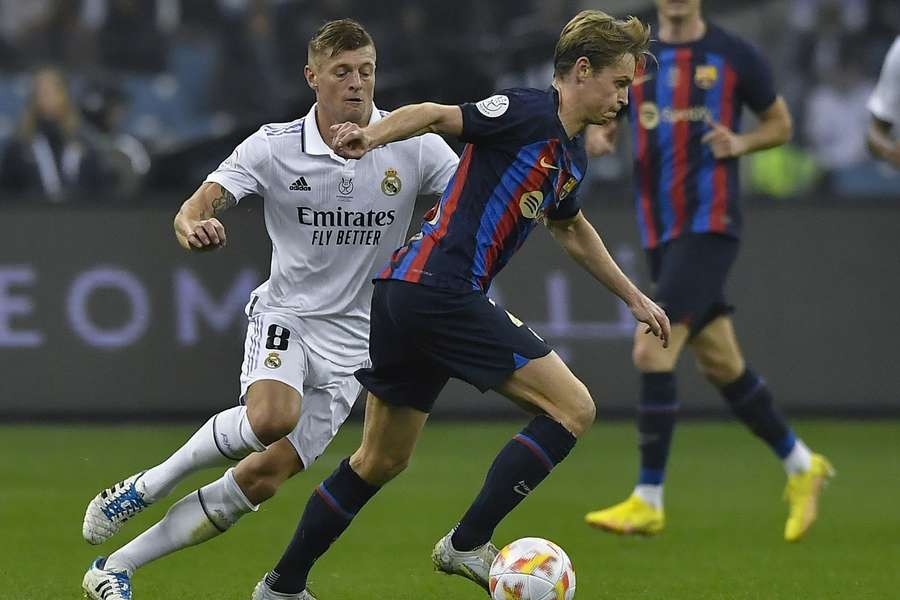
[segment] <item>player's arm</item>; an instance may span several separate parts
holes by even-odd
[[[410,138],[430,132],[455,136],[461,136],[463,129],[463,120],[461,107],[454,105],[445,105],[429,102],[421,104],[408,105],[398,109],[372,125],[362,128],[350,122],[332,126],[334,151],[343,157],[356,159],[360,158],[369,150],[385,144]]]
[[[580,211],[573,218],[564,220],[548,220],[547,227],[554,238],[575,261],[611,291],[624,301],[638,321],[648,325],[647,333],[651,332],[662,340],[664,347],[667,347],[670,334],[670,323],[664,311],[637,288],[615,262],[596,230]]]
[[[870,151],[875,157],[890,163],[895,167],[900,168],[900,142],[893,137],[892,132],[892,124],[873,116],[869,128],[867,135],[867,143]]]
[[[175,235],[180,245],[187,250],[197,251],[218,249],[226,244],[226,236],[224,226],[216,217],[221,213],[237,204],[235,197],[218,183],[210,182],[204,182],[191,197],[186,200],[176,215],[174,221]]]
[[[757,115],[759,119],[759,125],[754,129],[744,133],[738,134],[721,124],[711,120],[706,121],[711,129],[702,137],[702,142],[709,145],[716,159],[728,159],[735,158],[758,151],[782,145],[791,138],[793,130],[792,119],[786,102],[779,96],[769,107]]]

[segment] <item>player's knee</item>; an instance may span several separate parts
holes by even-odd
[[[358,452],[351,457],[350,464],[352,469],[364,480],[373,485],[384,485],[404,471],[409,463],[409,456],[395,455]]]
[[[254,457],[250,457],[240,463],[235,469],[234,475],[237,483],[248,499],[255,504],[259,504],[268,500],[275,496],[281,485],[293,474],[287,466],[269,463]]]
[[[284,480],[262,477],[249,480],[245,485],[240,486],[245,495],[252,503],[257,504],[267,501],[276,495],[278,490],[282,484]]]
[[[737,361],[713,358],[705,358],[697,362],[698,368],[703,376],[714,385],[721,387],[738,379],[743,372],[745,367],[742,361]]]
[[[635,343],[632,352],[632,358],[634,366],[641,372],[654,372],[668,370],[670,369],[665,355],[655,345],[647,344],[642,340]]]
[[[248,404],[248,416],[253,432],[262,443],[269,445],[286,436],[296,427],[300,414],[300,404],[293,399],[279,398],[256,401]]]
[[[565,412],[562,416],[561,422],[575,437],[580,437],[589,430],[594,422],[596,415],[596,406],[589,392],[582,382],[578,381],[572,396],[566,406]]]
[[[579,395],[575,410],[574,419],[577,429],[574,433],[578,438],[589,430],[596,418],[596,406],[590,394],[584,385],[582,385],[583,393]]]

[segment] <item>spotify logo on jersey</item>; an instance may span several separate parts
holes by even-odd
[[[539,214],[544,198],[543,192],[538,191],[532,191],[522,195],[519,201],[519,207],[523,216],[529,219],[535,219]]]

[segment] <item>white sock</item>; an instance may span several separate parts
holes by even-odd
[[[155,560],[184,548],[202,543],[219,535],[231,527],[245,514],[258,510],[258,506],[252,504],[241,491],[233,476],[233,469],[229,469],[220,479],[184,497],[172,506],[162,520],[110,556],[105,568],[113,570],[125,569],[131,575],[137,569]]]
[[[633,494],[636,495],[644,501],[658,510],[662,510],[663,506],[663,485],[639,484],[635,486]]]
[[[783,459],[783,463],[785,470],[788,475],[792,475],[807,472],[811,467],[811,461],[812,455],[810,450],[800,439],[796,439],[794,446],[788,455]]]
[[[137,482],[136,488],[149,503],[166,497],[183,478],[192,473],[205,468],[230,464],[243,458],[253,452],[265,450],[266,446],[260,442],[252,430],[244,406],[237,406],[216,414],[210,419],[180,448],[161,464],[148,470]]]

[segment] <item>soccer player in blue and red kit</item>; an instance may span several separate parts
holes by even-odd
[[[363,128],[347,123],[335,129],[334,148],[346,158],[359,158],[373,148],[429,131],[453,135],[468,143],[444,195],[417,235],[394,254],[388,266],[376,277],[370,336],[371,367],[357,371],[357,377],[369,391],[362,444],[310,497],[294,538],[277,566],[257,586],[253,600],[276,598],[308,599],[307,576],[313,565],[377,491],[404,469],[436,398],[450,377],[465,380],[482,390],[495,389],[537,416],[498,453],[480,492],[458,525],[435,545],[432,557],[438,570],[463,576],[487,588],[489,568],[498,550],[490,541],[495,527],[563,460],[594,421],[595,407],[590,394],[550,347],[521,321],[492,302],[485,296],[493,279],[539,223],[544,223],[570,256],[627,304],[637,320],[666,343],[670,327],[664,312],[633,285],[613,261],[597,233],[581,213],[578,187],[585,173],[586,155],[579,135],[587,125],[610,122],[627,102],[627,91],[649,42],[649,29],[635,18],[620,22],[599,11],[584,11],[567,23],[556,47],[554,84],[548,90],[509,89],[477,103],[450,106],[428,103],[400,108],[374,125]]]
[[[636,203],[641,238],[648,254],[656,301],[663,306],[672,322],[672,336],[667,349],[646,343],[641,334],[634,337],[633,360],[642,377],[638,419],[641,466],[637,486],[626,502],[586,515],[588,524],[617,533],[656,534],[664,527],[663,481],[678,405],[674,367],[685,345],[691,349],[703,374],[720,392],[737,417],[781,458],[788,476],[786,497],[790,505],[784,535],[787,541],[800,540],[816,517],[818,497],[823,483],[834,472],[825,457],[811,452],[795,435],[773,405],[773,397],[765,381],[745,364],[735,333],[724,289],[728,273],[737,255],[742,222],[738,193],[738,156],[783,144],[791,135],[791,118],[784,100],[776,94],[770,69],[764,58],[746,42],[702,19],[700,0],[657,0],[660,38],[650,46],[658,61],[648,61],[644,72],[639,72],[632,88],[629,113],[634,136]],[[742,105],[746,105],[760,118],[758,127],[739,134]]]

